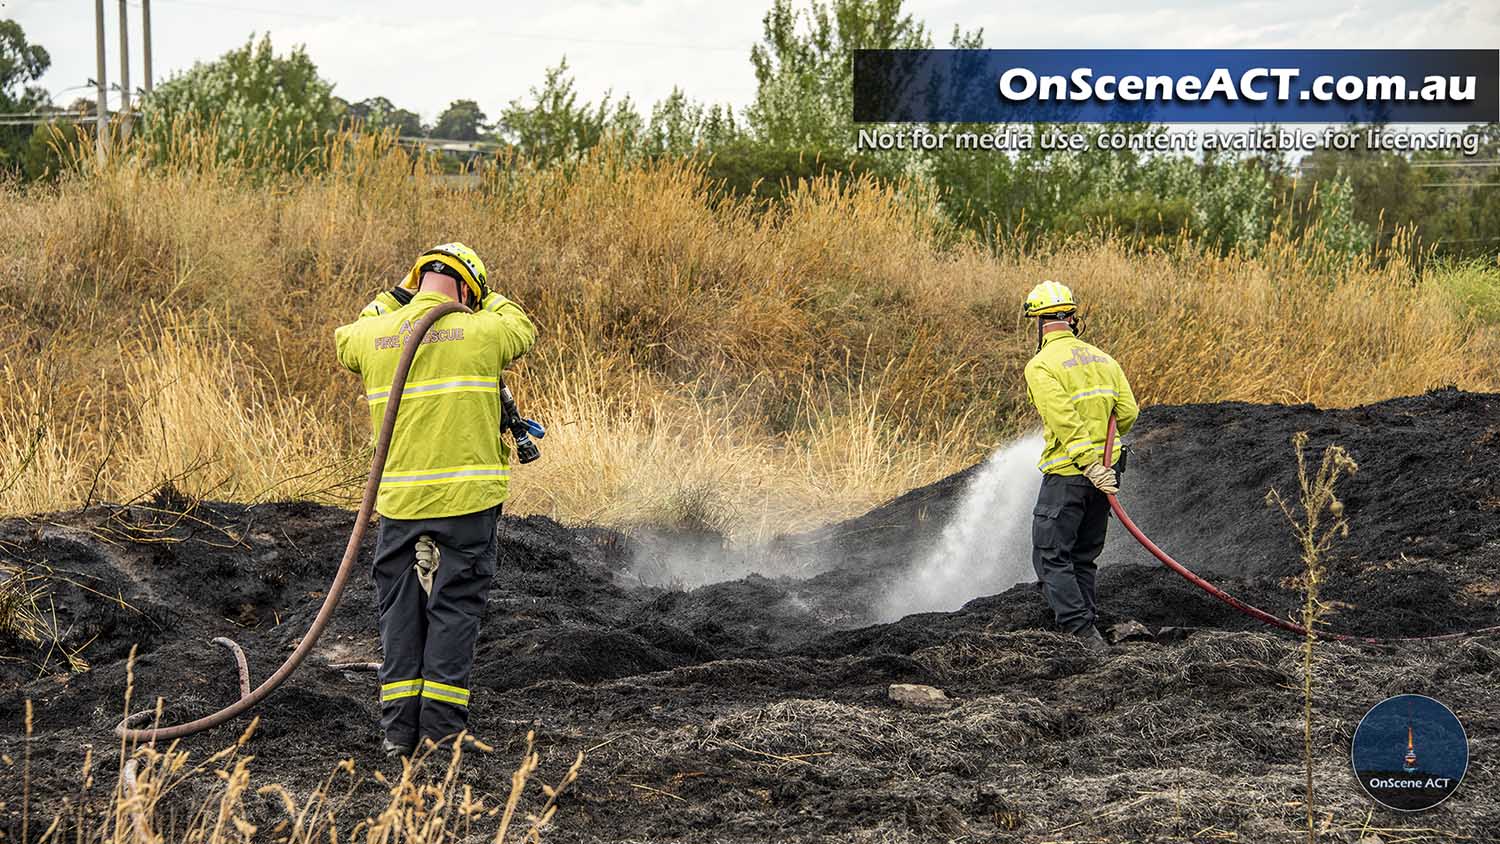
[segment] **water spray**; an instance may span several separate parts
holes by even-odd
[[[957,508],[931,552],[914,564],[888,592],[878,617],[889,621],[916,612],[955,610],[974,597],[997,593],[1035,576],[1029,561],[1031,544],[1030,517],[1042,476],[1035,469],[1035,454],[1042,448],[1042,436],[1038,431],[1004,446],[993,453],[967,483]]]

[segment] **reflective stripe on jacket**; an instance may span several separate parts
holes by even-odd
[[[537,330],[523,311],[504,297],[491,292],[481,311],[445,315],[431,328],[416,356],[406,382],[375,509],[384,517],[408,520],[464,515],[495,506],[508,497],[509,454],[499,435],[499,374],[502,368],[531,349]],[[334,330],[339,363],[362,377],[374,433],[382,422],[401,350],[411,326],[433,307],[449,299],[439,293],[417,293],[405,307],[383,292],[357,321]],[[378,303],[385,312],[369,312]]]
[[[1069,331],[1055,331],[1044,336],[1042,347],[1024,368],[1028,397],[1041,416],[1044,426],[1044,448],[1037,467],[1046,474],[1079,475],[1084,467],[1102,460],[1109,415],[1115,413],[1120,436],[1128,432],[1138,415],[1138,405],[1120,365],[1101,350],[1079,339]],[[1118,461],[1120,451],[1118,438],[1113,447],[1113,460]]]

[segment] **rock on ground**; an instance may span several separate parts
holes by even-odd
[[[888,695],[891,700],[903,706],[914,709],[943,710],[953,707],[953,702],[942,689],[922,684],[894,683],[889,686]]]

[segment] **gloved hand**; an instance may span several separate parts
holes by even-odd
[[[433,579],[440,562],[440,555],[439,548],[430,536],[424,534],[420,536],[415,545],[415,569],[421,586],[426,594],[430,595]]]
[[[498,312],[500,307],[509,301],[506,297],[495,291],[492,290],[487,292],[478,309],[494,312]]]
[[[1085,467],[1083,471],[1084,476],[1100,491],[1110,495],[1117,494],[1119,490],[1116,472],[1112,468],[1105,466],[1101,461]]]

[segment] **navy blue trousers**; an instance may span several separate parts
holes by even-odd
[[[372,570],[383,655],[380,671],[382,724],[386,739],[401,746],[414,746],[421,737],[437,741],[466,729],[474,651],[497,560],[497,522],[501,507],[497,507],[461,516],[410,521],[382,518]],[[431,537],[439,548],[440,560],[429,596],[422,589],[415,570],[415,542],[423,533]]]

